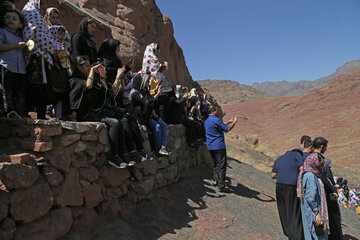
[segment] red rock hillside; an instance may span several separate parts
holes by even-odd
[[[282,153],[287,150],[298,146],[300,137],[305,134],[309,135],[313,138],[318,136],[322,136],[329,140],[328,150],[325,154],[330,157],[335,164],[360,169],[360,162],[358,158],[358,154],[360,146],[360,67],[348,73],[342,75],[326,86],[312,90],[302,97],[281,97],[276,99],[254,100],[226,106],[224,108],[228,115],[224,118],[227,119],[235,115],[248,117],[248,120],[241,119],[233,131],[241,135],[252,134],[257,134],[260,142],[270,148]]]

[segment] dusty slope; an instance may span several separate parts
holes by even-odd
[[[217,101],[221,106],[228,104],[232,104],[244,101],[245,100],[270,98],[271,96],[265,93],[255,89],[252,87],[238,83],[239,82],[228,80],[200,80],[202,81],[195,81],[200,84],[202,88],[210,91]]]
[[[61,240],[101,240],[105,239],[148,240],[160,239],[165,240],[175,239],[180,240],[190,239],[249,240],[259,239],[276,240],[282,240],[286,239],[283,235],[275,201],[275,185],[270,176],[232,158],[229,162],[228,174],[229,180],[229,191],[224,194],[217,193],[215,187],[211,186],[211,168],[199,168],[191,170],[188,175],[178,183],[158,190],[150,200],[145,200],[138,205],[135,211],[128,215],[104,219],[100,219],[96,226],[85,232],[73,232]],[[344,240],[359,240],[360,230],[359,216],[348,209],[342,209]]]
[[[303,80],[294,82],[289,82],[285,80],[276,82],[269,82],[255,83],[251,86],[256,89],[267,93],[273,96],[303,96],[309,91],[315,88],[323,86],[329,83],[339,76],[343,74],[351,71],[356,68],[360,67],[360,60],[352,60],[337,68],[335,72],[328,76],[320,78],[316,80],[312,81]]]
[[[285,97],[269,100],[255,100],[227,106],[223,107],[228,114],[225,119],[229,118],[235,115],[246,116],[248,120],[241,119],[234,130],[237,133],[242,135],[251,134],[258,134],[260,142],[281,153],[290,148],[298,146],[300,135],[307,134],[313,137],[322,136],[329,140],[329,146],[327,154],[336,164],[360,169],[360,162],[357,157],[358,150],[360,146],[360,69],[356,69],[349,73],[342,75],[326,86],[311,91],[303,97]]]

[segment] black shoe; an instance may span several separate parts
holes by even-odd
[[[151,160],[150,161],[154,159],[150,156],[149,156],[144,150],[140,152],[140,155],[147,160]]]
[[[219,188],[219,192],[221,192],[225,193],[226,191],[226,189],[224,185],[223,187]]]
[[[128,155],[124,155],[123,157],[125,164],[126,162],[128,166],[132,166],[135,165],[135,161],[131,160]]]
[[[140,153],[136,152],[132,153],[130,153],[130,159],[138,163],[146,161],[147,159],[143,157]]]
[[[126,168],[127,166],[127,165],[119,155],[115,155],[112,160],[109,160],[108,163],[116,168]]]

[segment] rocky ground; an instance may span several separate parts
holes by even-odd
[[[89,239],[93,240],[132,239],[181,239],[263,239],[286,239],[283,235],[277,211],[275,197],[275,184],[269,175],[239,161],[232,158],[229,162],[228,175],[229,192],[219,194],[212,185],[211,176],[211,169],[203,167],[191,170],[185,178],[181,179],[179,183],[157,190],[151,200],[141,202],[131,214],[98,220],[97,226],[86,232],[73,232],[61,240],[76,240]],[[343,216],[343,230],[346,240],[353,240],[360,239],[360,216],[348,209],[341,208]]]

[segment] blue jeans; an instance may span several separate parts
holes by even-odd
[[[167,144],[167,126],[160,117],[156,120],[152,118],[149,119],[149,124],[152,130],[155,137],[155,140],[157,148],[159,148],[162,146],[166,146]]]

